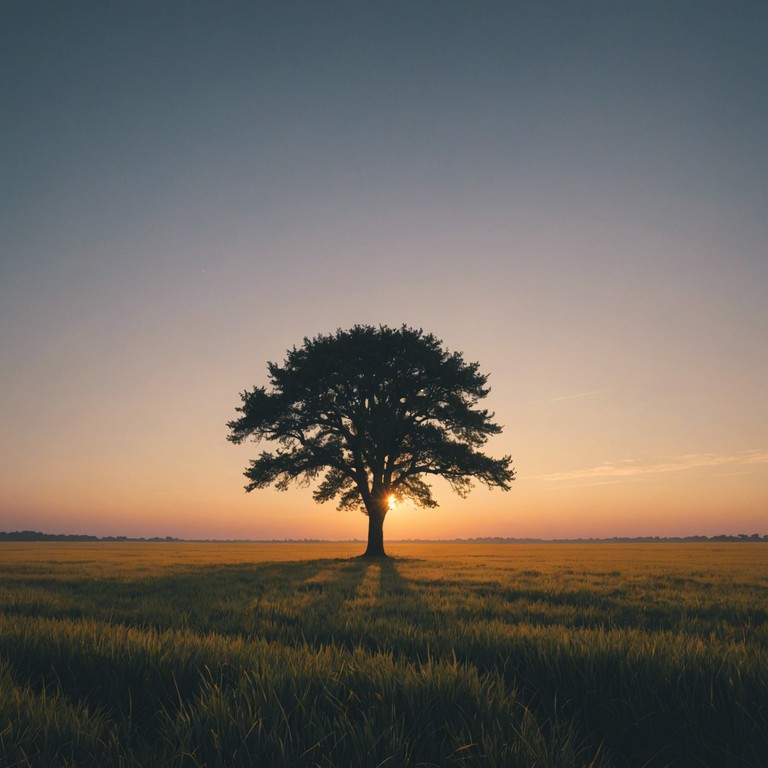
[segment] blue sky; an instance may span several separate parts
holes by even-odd
[[[303,338],[361,322],[424,327],[491,373],[490,406],[507,429],[488,449],[514,456],[520,476],[509,494],[477,492],[464,501],[439,491],[440,511],[401,510],[387,519],[387,536],[602,535],[765,531],[768,490],[768,361],[764,349],[768,326],[768,150],[768,12],[762,3],[330,3],[132,4],[9,2],[0,10],[1,182],[0,189],[0,418],[0,528],[150,535],[345,537],[365,534],[362,517],[314,505],[307,490],[243,495],[241,473],[251,450],[224,442],[240,390],[265,381],[265,365]]]

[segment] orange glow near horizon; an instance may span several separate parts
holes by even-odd
[[[573,477],[575,471],[564,472],[565,477],[534,477],[521,473],[509,493],[476,488],[467,499],[456,497],[444,481],[433,482],[438,508],[422,509],[410,502],[391,504],[398,512],[387,517],[384,530],[385,539],[442,539],[488,537],[533,538],[599,538],[617,536],[670,536],[765,533],[764,501],[768,475],[768,463],[757,463],[758,454],[746,454],[746,464],[722,463],[718,472],[712,466],[714,459],[707,459],[708,466],[661,471],[655,474],[646,468],[636,476],[621,475],[609,482],[593,477],[597,470],[586,468],[584,478]],[[229,464],[201,478],[168,465],[163,476],[148,475],[131,483],[129,478],[113,478],[110,484],[102,474],[107,470],[94,460],[82,465],[91,471],[83,476],[73,464],[70,478],[57,477],[55,482],[41,483],[31,469],[18,479],[25,492],[12,495],[5,489],[1,530],[40,530],[44,532],[142,537],[165,536],[198,539],[363,539],[366,535],[366,518],[358,511],[338,511],[333,502],[315,504],[308,488],[294,488],[284,493],[269,489],[244,494],[240,475],[243,452],[233,449]]]

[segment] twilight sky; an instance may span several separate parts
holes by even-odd
[[[309,489],[244,493],[242,471],[257,449],[224,440],[241,390],[266,383],[266,365],[304,338],[359,323],[423,326],[491,374],[488,404],[506,430],[487,444],[492,455],[512,454],[519,475],[510,493],[477,489],[464,501],[436,482],[437,510],[399,507],[386,518],[385,537],[687,535],[768,531],[768,6],[761,2],[347,2],[116,3],[7,0],[0,16],[0,530],[233,538],[364,538],[364,516],[313,503]]]

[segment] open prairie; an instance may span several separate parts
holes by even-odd
[[[765,544],[547,545],[390,544],[388,561],[355,559],[363,544],[0,544],[0,765],[10,766],[538,766],[760,766],[768,754],[768,548]]]

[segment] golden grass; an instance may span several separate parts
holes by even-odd
[[[65,765],[92,766],[307,766],[388,765],[630,768],[636,766],[760,765],[768,749],[768,547],[764,544],[663,544],[503,545],[390,543],[391,559],[377,563],[358,558],[364,544],[120,543],[0,543],[0,764],[31,768]]]
[[[487,579],[491,573],[534,569],[542,574],[577,572],[586,576],[613,571],[623,576],[655,574],[710,575],[717,578],[768,579],[768,552],[764,543],[562,544],[479,544],[457,543],[395,543],[387,544],[387,552],[395,559],[417,560],[461,573],[469,579]],[[189,567],[297,561],[356,557],[365,549],[363,542],[293,543],[122,542],[118,543],[95,542],[77,543],[42,542],[18,543],[0,542],[0,573],[17,567],[94,575],[102,574],[129,575]]]

